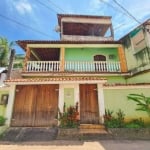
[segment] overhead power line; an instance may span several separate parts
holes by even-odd
[[[122,9],[135,21],[139,24],[141,24],[141,22],[134,17],[130,12],[119,3],[115,0],[112,0]]]
[[[52,10],[52,11],[56,13],[58,12],[44,3],[38,0],[35,1],[37,2],[41,5],[47,8],[48,9]]]
[[[46,0],[48,1],[54,6],[63,12],[65,13],[67,12],[60,7],[54,3],[50,0]]]
[[[116,10],[120,12],[125,15],[127,15],[125,13],[116,7],[109,3],[104,0],[99,0],[99,1],[104,3],[115,10],[116,12]]]
[[[119,3],[115,0],[112,0],[121,8],[131,17],[132,17],[132,19],[138,23],[139,25],[143,24],[138,20],[125,8]],[[150,33],[148,27],[147,29],[144,25],[143,28],[143,29],[147,31],[149,33]]]
[[[0,17],[6,20],[14,23],[20,26],[28,29],[40,34],[46,36],[46,37],[50,37],[51,36],[45,33],[30,26],[25,24],[21,23],[18,21],[7,16],[5,16],[1,14],[0,13]]]

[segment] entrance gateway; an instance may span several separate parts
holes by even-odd
[[[64,110],[62,109],[65,101],[67,103],[70,104],[65,106],[68,106],[74,104],[75,106],[76,102],[79,102],[80,124],[98,124],[103,122],[99,122],[99,121],[103,115],[103,108],[104,110],[103,101],[103,92],[102,87],[101,89],[102,84],[82,84],[78,83],[80,84],[71,84],[70,83],[71,87],[65,86],[67,84],[53,84],[45,85],[47,84],[37,85],[16,85],[14,104],[13,108],[13,112],[11,122],[11,126],[17,127],[45,127],[49,126],[58,125],[58,121],[56,119],[58,116],[58,108],[62,108],[59,110]]]

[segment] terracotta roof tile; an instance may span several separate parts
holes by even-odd
[[[15,79],[5,80],[5,83],[16,82],[41,82],[56,81],[86,81],[97,80],[95,81],[103,80],[107,80],[105,78],[93,77],[53,77],[49,78],[34,78],[30,79],[32,78],[28,79]]]

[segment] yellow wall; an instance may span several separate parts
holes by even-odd
[[[4,105],[0,105],[0,116],[5,116],[6,106]],[[3,94],[8,94],[9,92],[10,91],[3,89],[5,90],[1,89],[0,90],[0,102]]]
[[[110,110],[114,111],[114,115],[120,108],[125,114],[125,118],[128,120],[138,118],[142,118],[146,122],[150,122],[150,118],[146,112],[138,111],[134,110],[137,108],[136,102],[127,99],[128,94],[134,93],[135,94],[139,94],[143,93],[146,96],[150,97],[150,88],[143,88],[145,89],[139,88],[140,89],[132,88],[131,90],[129,86],[128,88],[124,89],[105,89],[104,92],[105,108]]]

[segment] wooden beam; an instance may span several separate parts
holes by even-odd
[[[24,64],[23,71],[26,71],[27,65],[27,61],[29,61],[31,53],[31,51],[29,47],[26,47],[26,55],[24,60]]]
[[[119,48],[117,47],[122,45],[120,44],[28,44],[28,47],[31,48],[62,48],[60,47],[70,48],[74,47],[75,48],[86,48],[84,47],[91,48]]]
[[[31,52],[36,59],[40,61],[40,59],[37,55],[32,49]]]
[[[127,72],[127,66],[126,61],[125,54],[124,50],[122,46],[119,46],[118,49],[118,53],[121,67],[121,72]]]

